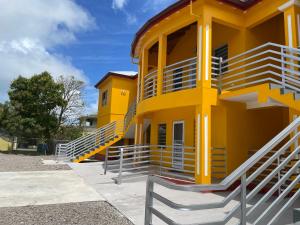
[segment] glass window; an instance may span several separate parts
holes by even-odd
[[[102,95],[102,106],[108,105],[107,104],[108,94],[107,90],[103,92]]]
[[[159,124],[158,127],[158,145],[166,145],[166,124]]]

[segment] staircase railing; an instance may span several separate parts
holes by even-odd
[[[129,179],[138,175],[145,175],[154,174],[192,182],[194,181],[194,172],[195,158],[194,147],[184,146],[147,145],[141,146],[136,145],[134,146],[125,146],[117,148],[110,148],[106,153],[105,171],[116,173],[115,179],[118,184],[122,183],[122,179]]]
[[[98,129],[92,133],[79,138],[66,144],[59,144],[57,147],[57,151],[59,155],[67,160],[71,160],[90,152],[91,151],[102,146],[106,143],[123,134],[124,126],[124,122],[122,121],[115,121],[113,122],[108,124]]]
[[[132,120],[136,114],[136,101],[134,101],[130,106],[127,113],[126,114],[124,118],[124,131],[126,131],[132,121]]]
[[[151,225],[153,214],[167,224],[182,224],[173,220],[163,213],[163,211],[156,208],[154,203],[158,203],[176,210],[183,211],[193,211],[222,208],[228,205],[229,202],[239,196],[239,203],[229,211],[222,220],[205,223],[198,222],[194,224],[225,224],[239,213],[240,220],[239,224],[245,225],[248,219],[254,218],[254,224],[274,224],[289,207],[299,198],[300,194],[299,184],[300,178],[299,170],[300,164],[299,156],[300,150],[298,143],[300,135],[299,129],[300,127],[300,116],[238,168],[223,180],[220,184],[212,185],[178,185],[156,176],[149,176],[147,182],[147,186],[145,212],[145,225]],[[164,196],[160,195],[154,185],[159,185],[172,190],[177,190],[191,192],[224,191],[233,186],[238,181],[241,183],[220,202],[190,205],[176,203]],[[245,206],[267,186],[266,191],[253,206]],[[269,170],[268,174],[255,186],[251,190],[251,185],[265,170]],[[260,165],[255,171],[251,171],[251,168],[259,163]],[[273,198],[270,204],[264,205],[271,197]],[[286,196],[290,197],[287,201],[283,201]],[[275,206],[280,208],[278,209],[274,211]],[[291,179],[290,183],[287,179]],[[265,209],[260,208],[265,206]]]
[[[297,92],[300,92],[300,50],[295,48],[269,42],[235,56],[226,60],[224,60],[213,57],[212,64],[212,87],[218,87],[219,90],[226,91],[235,90],[260,84],[269,83],[278,84],[284,88],[288,88]]]

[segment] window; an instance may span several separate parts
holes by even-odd
[[[107,90],[103,92],[102,95],[102,106],[108,105],[107,104],[108,94]]]
[[[214,52],[214,56],[220,58],[222,58],[222,61],[224,61],[228,59],[228,44],[226,44],[220,47],[215,49]],[[222,72],[226,72],[228,68],[227,69],[227,64],[229,63],[226,63],[221,66],[226,66],[223,70],[222,68]]]
[[[166,145],[166,124],[159,124],[158,127],[158,145]]]

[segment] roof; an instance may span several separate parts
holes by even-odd
[[[134,79],[136,78],[138,73],[134,71],[109,71],[95,86],[95,88],[99,88],[97,87],[109,77],[111,76],[115,76],[125,78]]]
[[[197,1],[195,0],[178,0],[178,1],[168,7],[161,12],[150,19],[140,28],[136,34],[131,46],[131,56],[134,56],[134,52],[138,42],[142,35],[146,33],[148,30],[161,21],[174,13],[190,4],[191,1]],[[245,10],[262,0],[216,0],[222,2],[227,3],[242,10]]]

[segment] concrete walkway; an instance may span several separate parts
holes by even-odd
[[[116,185],[111,178],[116,176],[116,174],[109,173],[104,176],[103,163],[95,162],[97,163],[86,163],[78,164],[70,163],[69,166],[101,195],[111,204],[125,215],[135,224],[140,225],[144,225],[144,211],[145,203],[146,177],[130,182],[127,181],[120,185]],[[237,200],[232,201],[223,209],[217,209],[188,212],[180,212],[169,208],[154,201],[155,208],[164,213],[170,218],[179,223],[201,223],[213,221],[224,218],[225,214],[238,204],[238,198]],[[156,186],[155,189],[163,196],[169,198],[176,203],[187,204],[213,203],[221,201],[228,193],[194,193],[169,190],[160,186]],[[285,214],[282,220],[278,222],[278,225],[291,224],[292,218],[292,212],[291,210]],[[165,224],[163,222],[154,217],[153,225]],[[238,218],[234,218],[227,224],[238,224],[239,220]],[[299,207],[300,202],[296,203]],[[250,225],[252,221],[248,221]]]
[[[47,171],[13,172],[0,172],[0,207],[11,207],[33,205],[55,204],[77,202],[97,201],[104,200],[93,188],[86,184],[82,178],[77,175],[71,170],[67,171],[64,170],[60,171]]]

